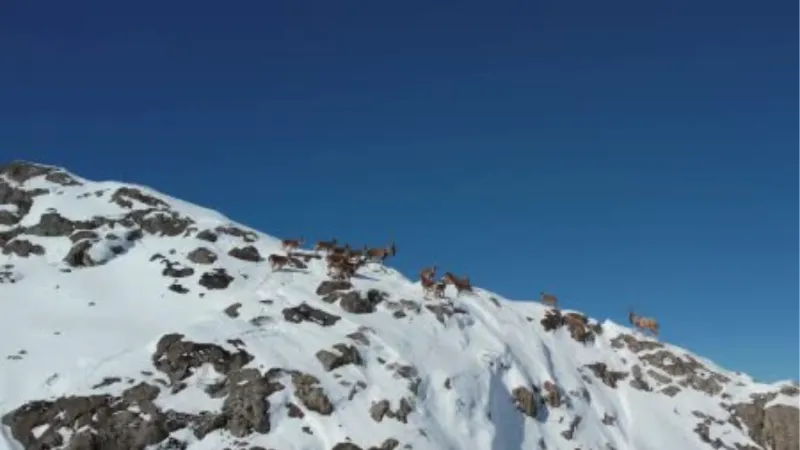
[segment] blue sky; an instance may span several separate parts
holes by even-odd
[[[661,320],[663,337],[732,368],[769,380],[798,376],[798,118],[797,3],[788,1],[560,2],[266,2],[246,0],[225,3],[202,0],[190,2],[47,2],[6,2],[0,11],[0,155],[63,165],[88,178],[135,181],[219,210],[241,222],[279,237],[338,238],[358,245],[397,242],[395,266],[409,274],[430,263],[471,277],[474,283],[517,299],[535,298],[542,289],[558,294],[564,306],[623,322],[629,306]]]

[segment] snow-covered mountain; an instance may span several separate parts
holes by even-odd
[[[761,385],[745,374],[732,373],[703,358],[610,321],[599,322],[568,311],[558,312],[538,302],[510,301],[482,288],[460,296],[448,285],[445,299],[424,300],[420,283],[376,262],[362,267],[348,284],[329,281],[325,260],[309,259],[295,267],[272,272],[267,261],[269,254],[285,255],[279,239],[245,227],[217,213],[138,185],[87,180],[56,167],[14,161],[0,167],[0,410],[3,422],[0,449],[321,449],[405,449],[466,450],[578,449],[591,450],[798,449],[798,386],[792,382]],[[398,242],[397,258],[403,258],[402,242]]]

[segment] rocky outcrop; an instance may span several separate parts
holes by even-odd
[[[258,235],[254,231],[250,231],[244,230],[235,226],[229,225],[231,226],[220,226],[215,228],[215,231],[220,234],[224,234],[235,237],[241,238],[244,242],[249,243],[256,242],[258,239]]]
[[[624,379],[628,376],[628,373],[623,371],[613,371],[608,369],[605,363],[601,362],[591,364],[584,366],[592,371],[593,374],[605,384],[612,388],[617,388],[618,382]]]
[[[364,362],[356,347],[342,343],[333,345],[335,352],[327,350],[320,350],[315,355],[326,371],[331,371],[348,364],[364,365]]]
[[[184,386],[180,382],[190,376],[192,371],[206,363],[211,364],[218,373],[225,375],[240,369],[253,359],[252,355],[242,350],[232,352],[214,344],[197,343],[184,340],[182,334],[175,333],[165,335],[159,340],[156,346],[156,350],[152,356],[153,366],[168,377],[175,391],[181,390]]]
[[[305,321],[315,323],[321,326],[326,327],[336,325],[334,324],[342,318],[340,317],[312,307],[305,303],[303,303],[297,306],[283,309],[282,312],[285,320],[294,323],[300,323]]]
[[[111,196],[110,201],[124,208],[129,209],[133,208],[135,202],[145,205],[152,208],[170,208],[169,204],[164,201],[153,196],[143,193],[140,189],[127,187],[121,187],[114,192]]]
[[[545,316],[540,322],[545,331],[554,331],[565,325],[569,331],[571,337],[575,340],[582,343],[588,343],[594,341],[596,334],[602,333],[602,327],[598,324],[590,324],[586,316],[573,312],[562,314],[560,310],[555,309],[551,309],[546,312]]]
[[[376,311],[376,307],[388,297],[388,294],[376,289],[371,289],[364,293],[355,290],[349,291],[340,290],[348,286],[350,282],[332,282],[329,283],[323,282],[318,288],[317,292],[327,292],[327,294],[321,299],[327,303],[334,303],[338,301],[341,308],[348,312],[355,314],[368,314]]]
[[[216,261],[218,257],[214,252],[207,248],[203,247],[199,247],[187,254],[187,259],[191,262],[205,265],[212,264]]]
[[[351,289],[353,286],[349,281],[339,280],[325,280],[317,287],[316,292],[317,295],[324,296],[328,295],[336,291],[343,291]]]
[[[800,446],[800,411],[798,407],[781,404],[765,407],[768,403],[775,399],[777,393],[769,394],[755,394],[751,396],[752,401],[748,403],[739,403],[728,407],[731,414],[729,421],[741,429],[740,423],[746,425],[750,437],[760,445],[770,447],[774,450],[798,450]]]
[[[25,239],[14,239],[6,244],[3,248],[2,252],[4,255],[13,254],[22,257],[28,257],[32,255],[40,256],[45,254],[45,248],[39,244],[35,244]]]
[[[11,162],[0,165],[0,174],[17,183],[24,183],[33,178],[44,176],[46,180],[52,183],[64,186],[78,186],[83,185],[61,169],[56,167],[50,166],[20,160],[16,160]]]
[[[91,257],[88,252],[92,247],[92,241],[84,240],[73,245],[63,260],[69,267],[91,267],[97,264]]]
[[[253,246],[245,246],[247,247],[235,248],[231,249],[228,253],[230,256],[244,261],[253,262],[258,262],[263,260],[258,250]]]
[[[394,411],[391,407],[391,404],[389,400],[385,399],[373,403],[369,410],[369,413],[372,419],[377,422],[381,422],[386,417],[395,419],[402,423],[407,423],[409,415],[413,412],[414,408],[413,403],[403,396],[398,403],[398,407]]]
[[[198,282],[202,286],[210,290],[218,290],[227,288],[233,280],[233,277],[228,274],[224,268],[218,268],[212,271],[203,273]]]
[[[50,400],[32,401],[6,414],[1,422],[9,428],[12,436],[26,448],[46,449],[65,446],[71,450],[90,450],[112,448],[142,450],[146,448],[173,449],[186,448],[187,443],[169,435],[173,432],[188,428],[198,440],[216,430],[224,430],[232,436],[240,438],[256,433],[269,433],[270,405],[266,397],[285,387],[271,378],[275,371],[263,374],[254,368],[242,368],[252,357],[242,350],[231,352],[213,344],[204,344],[185,341],[181,334],[167,334],[160,339],[152,358],[156,368],[166,374],[175,383],[189,376],[191,371],[203,364],[212,364],[216,371],[227,376],[224,380],[207,388],[206,393],[213,398],[224,398],[220,412],[205,411],[194,414],[161,409],[154,401],[162,393],[159,387],[141,382],[125,390],[119,395],[102,394],[83,396],[65,396]],[[111,377],[93,387],[100,388],[118,382],[119,378]]]
[[[333,413],[334,409],[333,405],[325,393],[322,387],[319,386],[319,379],[312,375],[301,372],[293,372],[291,378],[294,388],[295,395],[305,407],[307,409],[322,415],[329,415]]]
[[[218,239],[218,235],[212,231],[207,229],[199,232],[195,237],[198,239],[213,243],[215,243]]]
[[[430,312],[434,314],[436,318],[441,324],[445,325],[448,319],[452,317],[457,314],[469,314],[466,310],[448,303],[439,303],[435,304],[426,304],[425,306]]]
[[[727,377],[710,370],[693,358],[687,355],[680,357],[666,350],[660,350],[640,355],[641,359],[649,364],[658,368],[670,375],[677,378],[681,378],[677,383],[684,387],[690,387],[696,390],[704,392],[710,395],[718,395],[723,391],[724,385],[731,380]]]

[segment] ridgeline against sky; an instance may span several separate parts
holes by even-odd
[[[660,319],[664,338],[767,380],[797,377],[797,65],[796,4],[681,0],[657,5],[646,2],[591,3],[523,2],[453,4],[406,3],[257,2],[123,3],[99,2],[6,5],[0,15],[0,49],[6,69],[0,72],[0,148],[5,159],[20,158],[66,166],[86,176],[140,182],[215,209],[272,235],[379,245],[397,242],[396,267],[410,273],[433,263],[514,298],[536,298],[541,290],[556,292],[565,307],[624,322],[629,307]]]

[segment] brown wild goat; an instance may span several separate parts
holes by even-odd
[[[541,303],[557,308],[558,306],[558,300],[556,296],[542,292],[540,294],[540,299]]]
[[[354,262],[346,260],[340,260],[329,263],[327,274],[335,279],[347,280],[356,274],[357,270],[362,267],[365,261],[361,260]]]
[[[367,247],[366,245],[361,249],[353,249],[348,247],[346,254],[348,255],[350,259],[355,258],[361,258],[365,256],[365,252],[367,251]]]
[[[296,250],[300,247],[305,243],[304,239],[302,236],[298,239],[286,239],[282,240],[282,250],[289,251]]]
[[[450,284],[454,285],[457,291],[457,296],[460,296],[462,292],[473,292],[469,277],[465,275],[464,279],[460,279],[450,272],[446,272],[442,278],[442,282],[446,284]]]
[[[369,260],[374,261],[378,261],[382,263],[390,256],[394,257],[396,254],[396,250],[395,243],[392,241],[391,245],[385,248],[365,248],[365,254]]]
[[[424,297],[427,298],[431,293],[436,298],[444,298],[444,293],[446,285],[443,281],[436,282],[430,277],[425,276],[421,276],[420,279],[421,285],[423,289]]]
[[[328,265],[348,260],[347,256],[343,254],[337,253],[329,253],[325,256],[325,260]]]
[[[291,261],[289,257],[275,254],[271,254],[268,258],[268,261],[272,269],[272,271],[284,269],[282,268],[288,264],[291,265]]]
[[[659,332],[659,325],[656,319],[652,318],[642,317],[637,315],[631,310],[629,313],[629,322],[636,327],[639,331],[644,332],[644,330],[648,330],[652,332],[654,336],[658,336]]]
[[[435,276],[436,271],[438,266],[434,265],[429,267],[424,268],[420,271],[419,275],[421,279],[424,278],[433,279]]]
[[[345,246],[343,247],[333,246],[333,247],[329,249],[329,253],[340,255],[342,255],[347,254],[350,250],[349,244],[345,244]]]
[[[330,241],[318,241],[311,250],[317,252],[321,250],[325,250],[327,254],[332,251],[335,247],[338,239],[334,238]]]
[[[432,293],[435,286],[435,281],[429,278],[425,277],[421,277],[420,279],[420,283],[422,287],[424,296],[426,299],[430,293]]]

